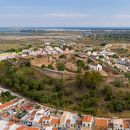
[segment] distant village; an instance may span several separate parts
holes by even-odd
[[[53,66],[53,70],[57,70],[56,66],[55,68],[57,62],[61,62],[64,64],[65,64],[66,71],[72,70],[73,72],[77,70],[78,68],[79,67],[74,64],[78,61],[83,61],[85,65],[88,65],[89,69],[92,70],[101,72],[101,74],[105,76],[109,76],[109,75],[106,70],[107,67],[109,69],[109,73],[111,69],[116,70],[121,73],[119,74],[126,72],[130,72],[130,56],[126,57],[122,57],[117,54],[110,49],[113,45],[112,44],[108,44],[97,50],[92,47],[87,46],[82,48],[83,49],[78,49],[78,45],[75,43],[66,43],[62,41],[63,42],[61,42],[57,44],[52,44],[48,42],[43,43],[43,46],[35,48],[31,47],[28,49],[24,49],[17,53],[15,52],[0,53],[0,61],[10,59],[19,58],[23,58],[27,59],[27,58],[31,59],[31,64],[35,66],[40,67],[48,68],[48,65],[52,65]]]

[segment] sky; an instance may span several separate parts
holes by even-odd
[[[0,0],[0,27],[130,27],[130,0]]]

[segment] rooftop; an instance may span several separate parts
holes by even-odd
[[[84,116],[83,121],[84,122],[91,122],[92,120],[92,116],[88,115],[89,116]]]
[[[108,126],[107,121],[106,119],[96,119],[95,126],[98,127],[107,127]]]

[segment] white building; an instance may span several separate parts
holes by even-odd
[[[93,120],[93,117],[88,115],[89,116],[85,115],[87,116],[84,116],[82,123],[82,126],[87,128],[91,128]]]
[[[60,122],[61,125],[64,126],[68,126],[68,125],[72,127],[74,127],[74,126],[76,123],[77,118],[77,114],[74,114],[70,112],[66,112],[66,110],[61,117]],[[69,125],[68,123],[69,120]]]
[[[103,69],[102,65],[94,63],[90,63],[92,64],[89,64],[90,69],[96,71],[102,71]]]
[[[119,119],[115,117],[115,118],[112,119],[113,126],[113,130],[123,130],[123,120],[121,119]]]

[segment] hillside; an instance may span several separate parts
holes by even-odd
[[[0,84],[9,88],[25,96],[38,102],[55,108],[79,112],[79,113],[90,114],[98,116],[114,116],[119,115],[124,117],[129,116],[130,116],[130,91],[129,87],[123,88],[117,83],[115,83],[115,87],[113,84],[107,84],[101,75],[97,72],[87,72],[83,75],[79,74],[75,80],[65,80],[65,81],[48,77],[44,75],[42,75],[35,71],[28,65],[19,66],[15,66],[6,61],[2,61],[4,62],[0,62]]]

